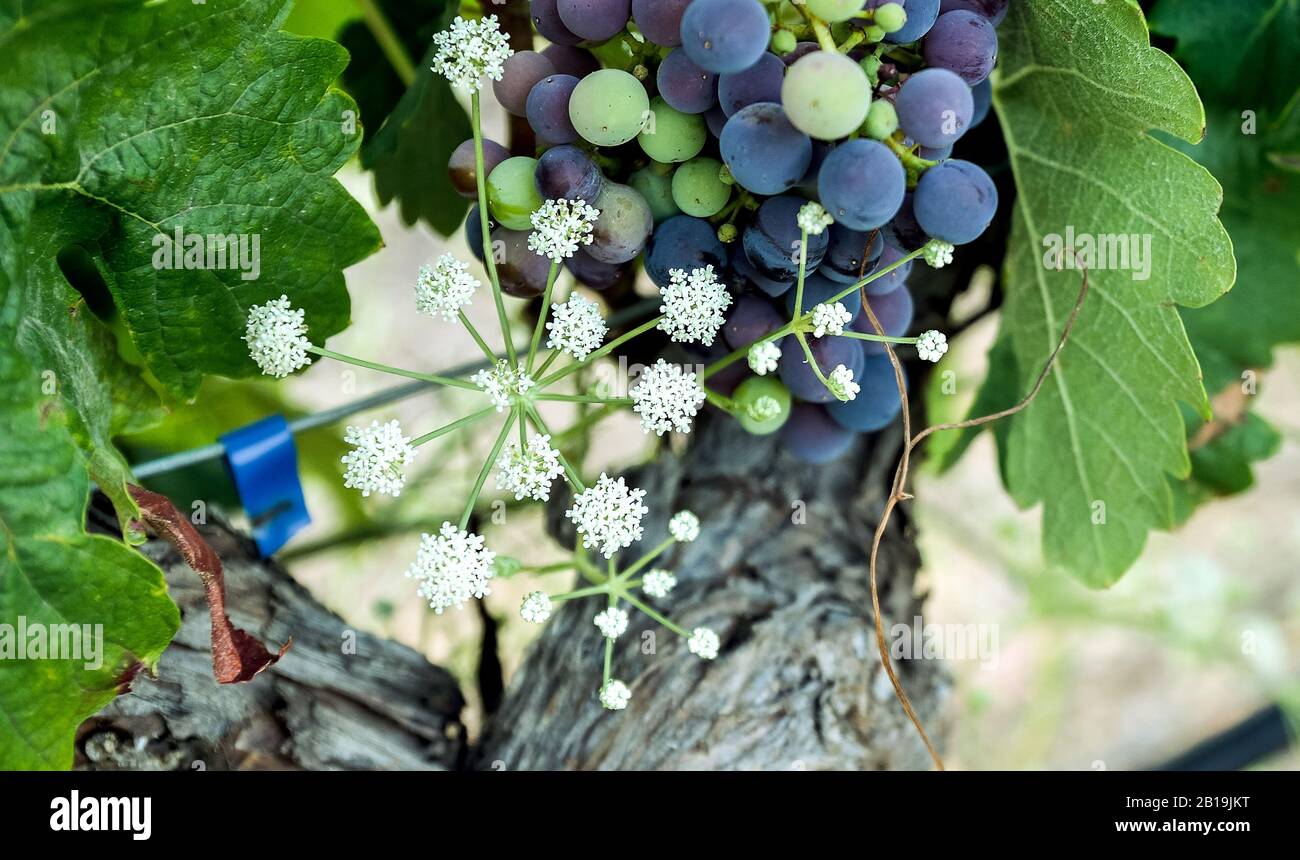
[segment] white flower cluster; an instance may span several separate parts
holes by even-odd
[[[548,348],[561,350],[579,361],[583,361],[603,343],[608,327],[601,315],[598,304],[580,295],[569,295],[566,302],[552,304],[552,319],[545,324],[549,333]]]
[[[705,402],[706,396],[694,372],[684,372],[680,365],[670,364],[660,357],[655,364],[642,371],[636,384],[628,391],[633,401],[633,410],[641,416],[641,424],[646,433],[654,432],[657,436],[673,430],[682,433],[690,433],[693,419]]]
[[[510,440],[496,461],[498,489],[513,493],[517,501],[529,498],[538,501],[548,501],[551,484],[563,471],[558,451],[550,446],[550,435],[533,435],[528,439],[527,450],[521,450],[518,440]]]
[[[606,558],[610,558],[619,550],[641,539],[643,535],[641,520],[649,510],[642,502],[645,496],[644,489],[629,488],[622,477],[613,479],[603,472],[597,482],[577,495],[566,515],[574,523],[577,530],[582,535],[585,548],[598,547]]]
[[[938,269],[953,262],[954,254],[954,246],[946,241],[933,239],[926,244],[923,254],[925,261],[932,267]]]
[[[698,538],[700,531],[700,522],[697,516],[689,511],[680,511],[670,519],[668,526],[669,531],[674,540],[685,543],[692,542]]]
[[[549,619],[553,610],[553,605],[549,596],[542,591],[534,591],[525,596],[521,604],[520,615],[523,620],[530,623],[541,624]]]
[[[494,575],[495,552],[484,548],[484,538],[466,531],[448,522],[444,522],[438,535],[423,534],[416,560],[406,572],[406,577],[416,579],[420,583],[418,592],[438,614],[451,607],[459,608],[471,598],[481,598],[490,593],[489,581]]]
[[[624,710],[630,701],[631,696],[629,688],[621,681],[612,679],[602,686],[599,695],[600,702],[605,709],[612,710]]]
[[[709,628],[697,627],[692,632],[687,644],[688,650],[693,654],[705,660],[713,660],[718,656],[720,645],[720,640],[717,634]]]
[[[840,363],[829,375],[829,380],[832,392],[841,400],[853,400],[860,391],[860,386],[855,382],[852,370]]]
[[[277,299],[269,301],[264,305],[254,305],[249,308],[246,323],[246,334],[243,339],[247,342],[250,355],[264,374],[279,378],[283,378],[298,369],[311,363],[306,350],[312,345],[305,336],[307,332],[303,309],[293,309],[286,294]]]
[[[457,321],[461,308],[470,305],[475,290],[480,286],[480,282],[469,274],[469,265],[448,254],[443,254],[432,267],[425,265],[420,267],[415,288],[416,309],[435,318],[440,317],[449,322]]]
[[[780,413],[782,408],[780,403],[774,396],[764,395],[755,399],[746,405],[745,412],[751,419],[757,422],[765,422],[774,418]]]
[[[949,347],[945,335],[937,330],[929,330],[920,334],[916,345],[919,357],[923,360],[937,363],[947,351]]]
[[[776,372],[782,353],[780,347],[773,341],[763,341],[752,346],[748,352],[747,358],[749,366],[757,375],[761,376]]]
[[[522,370],[514,369],[507,360],[500,359],[493,369],[483,369],[471,376],[470,380],[486,392],[499,413],[510,406],[513,398],[524,395],[535,386],[534,380]]]
[[[664,569],[656,568],[647,572],[642,579],[641,588],[648,595],[655,598],[664,598],[675,588],[677,581],[675,575]]]
[[[528,247],[536,254],[547,257],[555,262],[560,262],[574,255],[581,245],[591,245],[594,225],[601,212],[582,201],[561,198],[546,200],[541,207],[533,212],[530,217],[534,229],[528,238]]]
[[[629,617],[627,612],[620,608],[610,607],[594,616],[593,622],[605,638],[616,639],[625,632],[629,624]]]
[[[375,421],[367,428],[347,426],[343,441],[354,448],[340,458],[345,467],[344,487],[360,489],[364,498],[373,493],[398,497],[405,482],[404,467],[413,460],[416,450],[409,444],[411,440],[403,435],[400,424],[396,419],[384,424]]]
[[[834,223],[833,219],[827,211],[818,203],[814,201],[810,201],[802,206],[797,215],[797,223],[801,230],[809,235],[820,235],[830,226]]]
[[[434,34],[433,39],[437,49],[431,65],[432,70],[446,77],[451,84],[471,93],[479,91],[483,76],[500,81],[504,72],[503,64],[513,53],[506,35],[499,28],[496,16],[490,15],[478,20],[465,20],[457,15],[448,30]]]
[[[725,287],[717,281],[712,265],[698,268],[689,273],[679,269],[670,270],[670,284],[662,291],[660,313],[665,314],[658,327],[676,342],[699,342],[707,346],[712,344],[717,333],[725,321],[723,313],[731,304],[732,299]]]
[[[844,328],[854,317],[840,301],[833,304],[821,303],[815,306],[812,312],[813,333],[814,337],[819,338],[827,335],[838,336],[843,334]]]

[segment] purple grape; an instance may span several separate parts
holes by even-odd
[[[932,148],[923,146],[918,147],[917,154],[920,158],[933,161],[942,161],[950,158],[953,150],[952,144],[939,148]]]
[[[777,297],[783,295],[794,286],[794,280],[786,281],[779,281],[769,278],[758,271],[752,264],[743,251],[734,255],[732,262],[732,269],[745,280],[755,286],[761,291],[772,297]]]
[[[742,108],[758,102],[780,102],[782,85],[786,66],[781,59],[770,53],[764,53],[754,65],[739,72],[723,74],[718,77],[718,102],[728,118]]]
[[[914,201],[914,192],[907,192],[898,212],[884,230],[886,236],[891,243],[898,249],[909,252],[920,248],[930,239],[916,221],[913,207]]]
[[[884,243],[881,231],[855,231],[838,224],[833,224],[828,231],[830,237],[826,253],[817,273],[830,280],[846,285],[856,283],[872,270],[881,256]]]
[[[885,335],[891,337],[901,337],[905,335],[912,323],[914,312],[914,303],[909,290],[903,287],[881,295],[868,295],[868,304],[878,320]],[[877,335],[877,331],[871,322],[869,313],[863,312],[849,325],[853,330],[863,334]],[[886,351],[883,343],[878,341],[860,341],[866,356],[884,355]]]
[[[793,346],[785,351],[780,362],[780,376],[794,397],[807,402],[826,403],[837,399],[816,376],[801,349]],[[843,337],[827,336],[808,340],[810,350],[824,376],[828,377],[837,366],[843,364],[852,372],[855,378],[859,375],[865,359],[864,353],[857,340]]]
[[[707,221],[685,215],[678,215],[664,221],[655,230],[647,244],[644,258],[645,272],[660,289],[666,287],[670,282],[669,272],[675,268],[689,272],[712,264],[717,273],[725,268],[728,256],[725,246],[718,240],[715,229]]]
[[[914,209],[917,222],[928,235],[958,245],[969,243],[979,237],[987,228],[996,212],[998,201],[997,188],[984,170],[971,162],[958,159],[951,159],[926,170],[919,181],[914,195]]]
[[[624,29],[630,17],[630,0],[558,0],[557,7],[560,18],[566,28],[574,34],[591,41],[606,41]]]
[[[742,242],[745,254],[756,269],[772,281],[782,282],[797,277],[799,266],[799,247],[801,232],[797,222],[798,211],[807,202],[791,195],[769,198],[759,208],[743,233]],[[808,235],[806,245],[806,272],[812,273],[822,261],[829,239],[828,233]]]
[[[647,202],[635,189],[623,184],[607,182],[594,205],[601,212],[594,226],[591,244],[584,247],[588,254],[597,261],[612,264],[627,263],[640,254],[654,228],[653,215]]]
[[[766,10],[758,0],[693,0],[682,17],[680,33],[683,47],[698,66],[716,73],[738,72],[752,66],[767,49],[770,35],[770,23]]]
[[[752,295],[744,295],[733,305],[722,331],[723,340],[734,350],[742,348],[779,329],[787,322],[769,300]]]
[[[656,83],[660,94],[671,107],[684,113],[697,114],[706,112],[716,104],[716,89],[717,75],[698,66],[681,48],[673,50],[660,64],[656,76]]]
[[[808,136],[793,127],[779,104],[764,102],[747,106],[728,119],[719,140],[721,154],[737,183],[754,194],[777,195],[793,187],[804,175],[812,156],[812,142]]]
[[[477,198],[477,177],[474,141],[470,139],[463,142],[453,152],[448,163],[448,174],[453,187],[460,196],[472,199]],[[484,138],[483,144],[485,175],[489,175],[498,164],[510,157],[510,153],[506,148],[492,140]]]
[[[995,26],[1001,23],[1008,11],[1010,0],[941,0],[940,14],[958,10],[965,10],[981,15],[986,18]]]
[[[973,112],[969,128],[974,128],[983,122],[987,116],[991,107],[992,87],[991,80],[987,78],[972,87]]]
[[[569,144],[578,140],[579,136],[570,119],[569,106],[570,97],[579,79],[570,75],[555,74],[547,77],[538,82],[529,94],[526,105],[526,111],[529,124],[540,139],[549,144]]]
[[[524,118],[527,114],[526,106],[529,93],[536,83],[546,77],[557,73],[554,65],[543,54],[532,51],[521,51],[513,54],[504,63],[502,79],[493,82],[493,91],[499,103],[510,113]]]
[[[795,403],[791,408],[790,417],[780,431],[781,446],[797,460],[813,465],[821,465],[838,459],[848,451],[854,439],[854,433],[831,420],[825,408],[817,404]]]
[[[876,278],[863,287],[868,295],[876,296],[888,294],[905,285],[913,266],[914,260],[909,260],[887,274]],[[904,257],[907,253],[897,248],[890,242],[886,240],[879,260],[871,272],[881,271],[894,264]]]
[[[580,200],[593,205],[603,189],[604,181],[600,170],[584,150],[572,145],[561,145],[548,150],[539,157],[535,175],[538,191],[544,199],[559,199]]]
[[[821,46],[816,42],[799,42],[794,50],[780,58],[786,66],[791,66],[804,56],[815,51],[821,50]]]
[[[604,263],[593,258],[582,247],[575,254],[566,260],[565,265],[578,282],[594,290],[602,291],[615,285],[627,271],[626,265]]]
[[[542,53],[553,65],[557,74],[571,75],[580,79],[600,69],[600,63],[591,53],[581,48],[568,45],[552,44],[545,48]]]
[[[881,226],[895,216],[902,203],[906,188],[906,173],[895,155],[884,145],[872,140],[857,139],[848,141],[835,148],[826,158],[819,173],[818,186],[821,201],[836,222],[855,230],[868,230]]]
[[[533,23],[539,34],[549,41],[555,44],[571,46],[579,43],[583,40],[564,25],[558,10],[558,0],[531,0],[530,9]]]
[[[464,232],[467,244],[475,258],[484,263],[482,228],[479,219],[479,208],[476,204],[471,206],[464,225]],[[489,220],[489,230],[493,231],[497,229],[496,223]]]
[[[861,389],[852,401],[829,403],[825,409],[832,420],[849,430],[862,433],[877,431],[892,423],[901,413],[901,398],[893,366],[885,354],[866,357],[862,372],[856,380]]]
[[[952,144],[962,136],[970,126],[974,108],[970,87],[956,74],[946,69],[930,68],[913,74],[901,87],[895,100],[895,106],[901,128],[908,137],[923,146],[938,148]]]
[[[499,226],[491,235],[496,263],[496,268],[502,290],[510,295],[521,298],[533,298],[543,293],[549,276],[550,260],[537,254],[528,247],[528,232],[509,230]]]
[[[940,9],[940,0],[867,0],[864,9],[873,9],[890,2],[902,3],[906,14],[906,23],[902,29],[886,35],[885,41],[894,44],[905,44],[917,41],[929,31],[937,19]]]
[[[826,302],[845,290],[848,285],[832,281],[816,273],[805,278],[802,300],[802,310],[805,314],[810,311],[818,304]],[[859,316],[862,305],[862,298],[859,291],[854,291],[838,300],[856,320]],[[793,317],[798,286],[784,294],[787,319]]]
[[[673,47],[681,45],[681,21],[684,13],[691,0],[632,0],[631,7],[632,18],[648,41],[656,45]]]
[[[720,106],[714,106],[704,113],[708,129],[714,138],[719,138],[728,118]]]
[[[924,39],[923,51],[927,66],[947,69],[955,73],[971,87],[987,79],[995,64],[998,50],[998,39],[993,25],[983,16],[967,11],[955,11],[942,14]]]

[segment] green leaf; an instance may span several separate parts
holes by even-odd
[[[1151,278],[1135,281],[1132,271],[1092,271],[1091,292],[1072,337],[1035,403],[1011,421],[1005,470],[1009,489],[1020,506],[1043,505],[1045,559],[1096,588],[1114,583],[1140,553],[1149,529],[1171,525],[1174,510],[1166,475],[1187,475],[1189,464],[1179,400],[1205,411],[1207,404],[1197,363],[1175,306],[1204,306],[1232,285],[1234,266],[1229,239],[1215,218],[1222,194],[1210,173],[1147,134],[1154,128],[1194,141],[1203,134],[1203,111],[1191,82],[1170,58],[1152,47],[1140,10],[1131,3],[1079,3],[1072,0],[1028,0],[1014,4],[999,32],[1003,53],[993,92],[1018,190],[1004,279],[1006,298],[1001,331],[1013,347],[1020,390],[1027,391],[1054,347],[1079,290],[1080,272],[1046,268],[1044,238],[1050,234],[1151,235]]]
[[[153,669],[179,625],[179,612],[168,597],[161,572],[144,557],[115,540],[85,533],[82,520],[90,485],[75,443],[62,422],[59,401],[41,395],[41,375],[24,361],[13,344],[14,317],[7,313],[0,322],[0,626],[0,708],[0,769],[50,769],[71,767],[75,732],[81,722],[111,700],[139,669]],[[78,633],[89,632],[73,659],[34,659],[34,629],[42,632],[49,647],[62,636],[54,625],[78,625]],[[28,631],[26,659],[16,659],[20,624]]]
[[[242,0],[228,3],[48,2],[32,4],[6,0],[0,7],[0,42],[6,59],[0,70],[0,133],[5,155],[0,161],[0,198],[10,239],[0,252],[0,287],[30,292],[64,286],[51,267],[38,263],[75,243],[93,254],[131,339],[153,377],[173,396],[190,398],[205,373],[245,376],[255,371],[241,339],[247,307],[284,294],[305,310],[313,339],[320,343],[347,324],[350,306],[341,270],[379,248],[377,229],[332,175],[355,153],[360,137],[353,101],[330,85],[347,61],[339,45],[278,31],[290,4],[284,0]],[[178,229],[191,236],[242,238],[249,265],[242,268],[158,268],[167,260],[158,245]],[[204,243],[216,264],[216,241]]]

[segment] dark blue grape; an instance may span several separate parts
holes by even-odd
[[[983,122],[987,116],[991,107],[992,87],[991,80],[987,78],[972,87],[973,112],[969,128],[974,128]]]
[[[752,295],[744,295],[738,299],[730,311],[722,331],[723,338],[731,349],[740,349],[781,328],[787,321],[768,299]]]
[[[957,74],[969,85],[973,86],[988,78],[995,64],[998,50],[998,39],[993,25],[984,16],[961,10],[942,14],[926,36],[923,47],[924,56],[928,66],[947,69]]]
[[[836,222],[855,230],[868,230],[879,227],[894,217],[901,205],[906,188],[906,174],[897,157],[884,145],[872,140],[857,139],[848,141],[835,148],[823,162],[818,181],[820,201]]]
[[[919,181],[914,196],[914,209],[917,222],[928,235],[958,245],[969,243],[979,237],[987,228],[996,212],[998,201],[997,188],[984,170],[971,162],[958,159],[952,159],[925,170]]]
[[[913,74],[901,87],[895,101],[900,127],[909,138],[923,146],[937,148],[950,145],[960,138],[970,127],[974,106],[970,87],[956,74],[946,69],[930,68]]]
[[[473,138],[461,143],[453,152],[448,163],[448,173],[453,187],[460,196],[471,199],[477,198],[477,177],[475,148]],[[484,138],[483,143],[485,177],[490,175],[493,169],[511,155],[506,148],[492,140]]]
[[[939,148],[933,148],[921,146],[917,149],[917,154],[920,158],[933,161],[942,161],[950,158],[953,150],[952,144]]]
[[[825,408],[831,419],[848,430],[865,433],[880,430],[895,420],[901,412],[901,399],[893,366],[886,355],[874,355],[866,358],[862,372],[857,380],[860,390],[852,401],[830,403]]]
[[[471,206],[464,225],[464,231],[467,244],[475,258],[481,262],[485,262],[483,250],[483,240],[481,223],[479,219],[479,206],[475,204]],[[495,230],[497,226],[494,221],[489,220],[489,230]]]
[[[594,290],[600,291],[610,288],[620,280],[627,270],[626,265],[604,263],[593,258],[581,247],[574,255],[566,260],[566,266],[578,282]]]
[[[708,129],[714,138],[719,138],[728,118],[719,106],[716,105],[704,113]]]
[[[717,237],[714,227],[707,221],[689,216],[679,215],[665,220],[654,231],[646,247],[644,262],[647,275],[662,289],[670,283],[670,270],[679,269],[687,272],[710,265],[719,273],[725,268],[727,261],[727,250]]]
[[[795,341],[787,341],[788,348],[784,350],[780,363],[780,372],[782,380],[797,399],[810,402],[825,403],[833,401],[835,397],[815,375],[802,350]],[[824,376],[828,377],[838,365],[843,364],[857,377],[865,360],[863,351],[857,340],[843,337],[827,336],[808,339],[810,350]]]
[[[548,199],[559,199],[580,200],[593,205],[603,189],[604,181],[600,170],[584,150],[572,145],[561,145],[548,150],[539,157],[535,173],[536,185],[542,197]]]
[[[545,78],[538,82],[529,93],[526,105],[526,111],[529,124],[540,139],[548,144],[564,144],[576,142],[579,136],[570,119],[569,100],[579,81],[575,76],[557,74]]]
[[[777,195],[793,187],[804,176],[812,156],[812,140],[791,125],[780,104],[763,102],[747,106],[729,118],[721,134],[719,143],[721,154],[737,183],[754,194]]]
[[[557,0],[531,0],[530,8],[532,20],[538,32],[551,43],[562,45],[575,45],[581,42],[582,38],[576,35],[565,26],[558,11]]]
[[[871,310],[875,315],[885,335],[891,337],[901,337],[906,334],[912,323],[914,312],[914,303],[909,290],[903,287],[881,295],[869,295],[867,300]],[[852,329],[864,334],[877,335],[877,331],[871,322],[870,315],[864,311],[849,325]],[[886,354],[884,343],[877,341],[861,341],[864,354],[869,357]]]
[[[797,460],[814,465],[820,465],[831,462],[843,456],[853,444],[854,433],[829,418],[825,408],[817,404],[795,403],[791,409],[790,417],[780,431],[781,446]]]
[[[866,284],[864,288],[868,295],[884,295],[892,292],[905,285],[913,266],[914,260],[909,260],[890,272],[877,278]],[[872,272],[882,271],[900,260],[907,253],[900,250],[887,240],[884,244],[880,258]]]
[[[681,44],[681,21],[684,13],[691,0],[632,0],[631,8],[632,18],[648,41],[657,45],[674,47]]]
[[[931,238],[925,234],[916,221],[913,207],[914,201],[914,192],[907,192],[898,212],[884,230],[886,238],[898,249],[909,252],[920,248]]]
[[[575,34],[591,41],[606,41],[624,29],[630,17],[630,0],[558,0],[557,7],[560,17],[566,28]]]
[[[769,198],[759,208],[743,234],[743,248],[748,259],[758,271],[773,281],[784,282],[797,276],[799,269],[799,252],[801,233],[797,220],[799,210],[807,201],[791,196]],[[811,273],[820,265],[829,241],[828,233],[807,236],[805,271]]]
[[[747,281],[769,296],[776,297],[783,295],[794,286],[794,280],[786,281],[779,281],[769,278],[758,271],[750,262],[742,249],[732,257],[732,267],[735,272]]]
[[[835,296],[844,291],[848,285],[829,280],[817,273],[805,278],[802,300],[802,310],[805,314],[810,311],[818,304],[830,301]],[[838,300],[855,319],[859,317],[862,305],[862,298],[859,291],[854,291]],[[788,316],[793,317],[798,285],[783,295]]]
[[[674,50],[661,62],[656,75],[656,83],[660,94],[671,107],[684,113],[697,114],[705,112],[716,105],[717,75],[698,66],[681,48]]]
[[[501,106],[508,112],[516,116],[525,117],[527,99],[535,83],[558,72],[550,60],[542,54],[534,51],[518,51],[504,61],[502,79],[493,81],[493,92]]]
[[[764,53],[754,65],[739,72],[720,75],[718,79],[718,103],[728,118],[743,107],[760,102],[781,102],[781,92],[786,66],[781,59],[770,53]]]
[[[767,49],[770,35],[770,23],[766,10],[758,0],[695,0],[687,8],[682,19],[680,35],[683,47],[698,66],[717,73],[739,72],[753,65]]]
[[[940,0],[868,0],[864,8],[871,9],[876,8],[888,2],[901,2],[906,13],[906,24],[899,30],[886,35],[885,41],[894,44],[905,44],[917,41],[929,31],[939,16]]]
[[[830,238],[826,253],[817,273],[830,280],[846,285],[856,283],[872,271],[881,255],[884,243],[880,230],[856,231],[839,224],[834,224],[827,230]]]
[[[941,0],[940,10],[941,14],[957,10],[967,10],[983,16],[989,20],[995,27],[1003,20],[1009,8],[1010,0]]]
[[[593,227],[592,242],[584,248],[590,256],[599,261],[611,264],[628,263],[641,253],[654,227],[653,215],[644,197],[630,186],[607,181],[594,205],[600,214]]]

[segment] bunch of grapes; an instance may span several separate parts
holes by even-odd
[[[527,246],[530,217],[547,200],[584,201],[600,212],[590,243],[564,262],[577,281],[598,292],[619,283],[639,264],[658,287],[668,287],[672,272],[712,267],[734,297],[720,339],[709,351],[711,396],[753,433],[780,433],[784,448],[805,462],[824,463],[848,451],[854,434],[879,430],[897,417],[901,400],[882,340],[914,344],[935,361],[947,347],[941,338],[908,338],[914,307],[907,283],[913,259],[922,253],[933,266],[948,262],[953,247],[974,241],[988,227],[997,206],[996,187],[982,168],[951,156],[954,144],[987,116],[998,44],[996,30],[1011,0],[805,0],[799,3],[752,0],[532,0],[531,20],[550,46],[511,55],[492,89],[504,109],[528,121],[538,140],[537,158],[514,157],[498,142],[484,141],[488,213],[472,207],[465,230],[474,253],[483,260],[482,219],[486,216],[503,291],[526,299],[544,294],[550,262]],[[476,197],[476,160],[472,139],[457,149],[448,166],[453,184],[466,197]],[[807,338],[791,324],[818,307],[830,332]],[[830,226],[800,224],[799,214],[810,200],[821,203]],[[847,397],[830,375],[844,367],[857,390]],[[863,304],[871,308],[885,337],[873,326]]]

